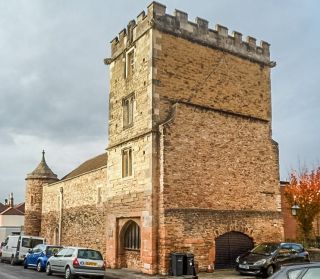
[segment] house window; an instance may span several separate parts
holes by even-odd
[[[133,75],[134,69],[134,48],[130,49],[126,54],[126,77],[131,77]]]
[[[133,117],[134,99],[134,94],[130,94],[129,96],[124,99],[123,100],[123,127],[125,128],[129,127],[133,125]]]
[[[132,175],[132,150],[133,149],[130,148],[122,150],[122,177],[127,177]]]
[[[128,249],[139,250],[140,248],[140,228],[137,223],[132,221],[127,228],[124,235],[124,249]]]

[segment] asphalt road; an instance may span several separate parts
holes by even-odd
[[[64,279],[64,275],[56,275],[48,276],[43,272],[38,272],[32,269],[24,269],[22,265],[16,266],[12,266],[6,263],[0,263],[0,279]],[[248,276],[241,276],[233,270],[218,270],[213,273],[202,273],[198,274],[200,279],[255,279],[258,277]],[[125,269],[123,270],[108,270],[105,278],[124,278],[128,279],[139,278],[148,278],[147,276],[143,276],[139,274],[140,275],[134,276]],[[180,277],[167,277],[170,278],[182,278]],[[161,276],[154,279],[158,278],[165,278]]]
[[[3,279],[36,279],[40,278],[45,279],[55,279],[60,278],[58,279],[63,279],[63,275],[59,276],[54,275],[49,277],[44,273],[46,272],[38,272],[32,269],[24,269],[22,265],[17,266],[13,266],[9,264],[5,263],[0,263],[0,278]]]

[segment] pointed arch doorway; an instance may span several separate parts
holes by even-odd
[[[238,256],[252,249],[254,245],[252,238],[240,232],[232,231],[226,233],[219,236],[215,239],[215,253],[216,257],[215,262],[215,268],[219,269],[226,268],[233,268],[235,265],[235,261]]]

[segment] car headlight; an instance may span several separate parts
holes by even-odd
[[[256,266],[263,265],[266,263],[266,259],[262,259],[258,261],[253,264],[254,265],[258,265]]]
[[[240,256],[239,255],[236,259],[236,263],[239,263]]]

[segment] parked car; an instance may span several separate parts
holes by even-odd
[[[0,245],[0,260],[2,255],[2,250],[4,246],[4,242],[1,242]]]
[[[2,245],[1,253],[0,262],[7,261],[11,263],[12,265],[23,262],[25,257],[28,252],[28,250],[33,248],[37,245],[39,244],[43,244],[45,241],[45,239],[40,237],[32,236],[18,235],[20,236],[12,235],[8,236]]]
[[[262,243],[250,251],[236,258],[236,269],[242,274],[262,275],[267,276],[271,276],[275,271],[279,269],[281,265],[290,263],[309,262],[309,256],[308,252],[304,249],[303,245],[296,243]]]
[[[270,277],[269,279],[319,279],[320,277],[320,263],[318,262],[319,263],[299,264],[284,266],[282,266],[280,270]]]
[[[31,249],[30,249],[26,256],[24,260],[24,267],[25,269],[29,267],[37,268],[35,269],[40,272],[45,270],[48,258],[57,253],[64,247],[61,246],[60,246],[40,244]]]
[[[102,256],[99,251],[87,248],[73,247],[66,247],[59,251],[59,252],[48,259],[46,267],[46,271],[47,275],[51,275],[53,273],[64,273],[66,279],[70,279],[81,275],[86,276],[92,276],[96,278],[104,278],[105,270],[105,264]]]

